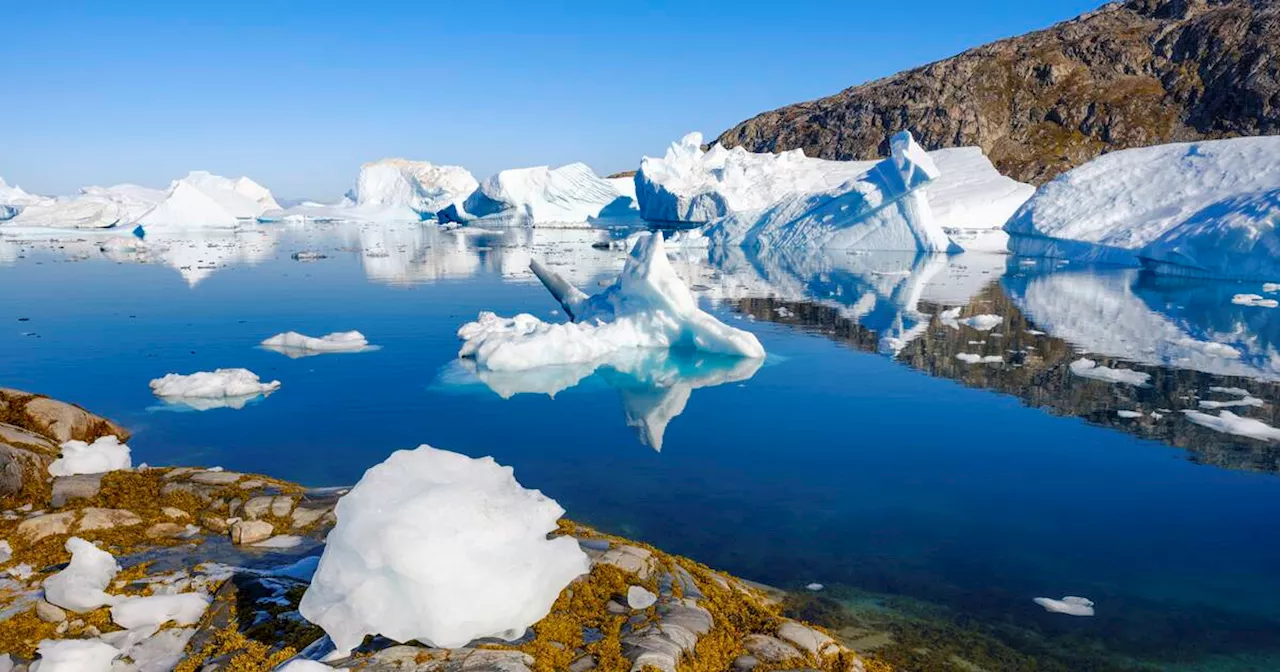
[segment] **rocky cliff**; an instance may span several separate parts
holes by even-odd
[[[928,65],[845,90],[833,96],[780,108],[754,117],[724,132],[717,140],[727,146],[741,145],[752,151],[781,151],[801,147],[809,156],[845,160],[883,157],[892,133],[909,128],[926,148],[980,145],[1004,174],[1037,184],[1108,151],[1176,141],[1280,133],[1280,0],[1128,0],[1114,3],[1048,29],[992,43]]]

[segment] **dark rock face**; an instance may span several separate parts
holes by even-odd
[[[980,145],[1004,174],[1038,184],[1108,151],[1179,141],[1280,133],[1280,3],[1275,0],[1130,0],[1114,3],[1048,29],[982,46],[951,58],[842,91],[827,98],[796,104],[759,115],[724,132],[717,140],[727,146],[741,145],[752,151],[782,151],[801,147],[809,156],[841,160],[868,159],[886,155],[891,134],[908,129],[926,149]]]

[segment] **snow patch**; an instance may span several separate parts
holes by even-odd
[[[132,466],[130,448],[113,435],[107,435],[97,439],[91,444],[73,439],[60,445],[60,456],[49,465],[48,472],[53,476],[70,476],[80,474],[96,474],[128,469]]]
[[[52,604],[77,613],[85,613],[116,602],[117,598],[107,594],[105,590],[120,569],[114,557],[85,540],[77,537],[70,537],[63,546],[72,556],[66,568],[44,580],[45,599]]]
[[[113,623],[127,629],[148,628],[156,628],[171,621],[181,626],[195,625],[203,614],[211,602],[210,598],[202,593],[181,593],[177,594],[161,594],[120,599],[110,608]]]
[[[113,661],[121,654],[120,650],[97,639],[66,639],[62,640],[42,640],[37,647],[37,652],[40,658],[31,668],[32,672],[111,672]]]

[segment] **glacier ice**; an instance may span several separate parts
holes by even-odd
[[[1074,596],[1067,596],[1060,599],[1041,597],[1034,598],[1034,602],[1042,607],[1047,611],[1053,613],[1060,613],[1075,616],[1094,616],[1094,603],[1086,598]]]
[[[1042,187],[1006,224],[1011,250],[1017,254],[1136,266],[1144,256],[1155,271],[1207,276],[1250,277],[1275,273],[1271,263],[1277,244],[1274,231],[1277,208],[1276,190],[1280,188],[1280,135],[1161,145],[1109,153],[1063,174]]]
[[[114,604],[118,598],[107,594],[105,590],[120,569],[114,557],[85,540],[77,537],[70,537],[65,544],[65,548],[72,556],[68,566],[44,580],[45,599],[52,604],[77,613],[85,613],[106,605]]]
[[[365,336],[358,331],[336,332],[320,337],[313,337],[290,331],[273,336],[261,342],[260,346],[294,358],[330,353],[367,351],[371,348]]]
[[[246,177],[232,179],[201,171],[193,171],[185,177],[173,182],[162,201],[135,222],[150,233],[153,228],[235,228],[243,222],[251,222],[268,211],[279,210],[280,206],[266,188]]]
[[[575,578],[589,571],[589,560],[572,537],[547,538],[565,511],[553,500],[516,482],[511,468],[502,466],[489,457],[474,458],[424,445],[412,450],[400,450],[369,470],[336,506],[337,523],[329,534],[319,566],[298,608],[303,617],[323,628],[339,651],[349,651],[371,633],[402,642],[418,640],[429,646],[456,648],[483,636],[513,640],[546,615],[560,592]]]
[[[479,220],[497,225],[538,226],[588,226],[592,220],[630,215],[634,200],[621,192],[613,182],[597,176],[585,163],[574,163],[556,168],[545,166],[504,170],[486,179],[461,203],[456,203],[441,210],[437,217],[442,222],[466,223]]]
[[[48,472],[55,477],[82,474],[96,474],[132,468],[130,448],[113,435],[101,436],[90,444],[83,441],[73,440],[60,445],[60,456],[49,465]]]
[[[171,404],[180,404],[196,410],[204,410],[227,407],[240,409],[249,401],[270,394],[281,387],[280,381],[262,382],[257,374],[241,367],[189,374],[168,373],[161,378],[150,380],[150,387],[156,396]]]
[[[487,312],[460,328],[457,335],[464,341],[458,356],[474,358],[479,366],[492,370],[521,370],[559,364],[568,364],[597,361],[620,349],[637,348],[686,349],[756,358],[764,357],[765,351],[753,334],[727,326],[698,307],[696,298],[671,267],[660,234],[643,234],[637,240],[621,274],[610,287],[590,297],[535,261],[532,269],[574,321],[553,325],[525,313],[509,319]]]
[[[420,218],[434,216],[436,212],[467,197],[480,185],[467,169],[458,166],[436,165],[423,161],[412,161],[396,158],[367,163],[362,166],[358,177],[353,200],[359,208],[392,210],[406,207]]]

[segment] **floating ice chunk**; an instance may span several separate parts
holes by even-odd
[[[410,210],[420,219],[434,216],[436,212],[464,199],[478,187],[479,183],[469,171],[459,166],[435,165],[428,162],[393,158],[364,164],[360,170],[354,194],[354,205],[363,210],[377,210],[392,211],[402,208]]]
[[[77,537],[70,537],[65,544],[65,549],[73,555],[68,566],[44,580],[45,599],[52,604],[79,613],[84,613],[115,602],[117,598],[107,594],[105,590],[120,569],[114,557],[85,540]]]
[[[474,358],[479,365],[492,370],[517,371],[552,365],[592,362],[629,348],[687,349],[762,359],[766,352],[752,333],[730,327],[698,308],[696,298],[675,273],[665,253],[661,234],[650,234],[639,237],[617,282],[591,298],[536,262],[532,269],[575,322],[551,325],[525,313],[508,319],[487,312],[460,328],[457,335],[464,341],[458,356]]]
[[[1273,293],[1280,292],[1280,283],[1263,283],[1263,293]]]
[[[351,352],[362,352],[372,349],[364,335],[358,331],[337,332],[321,337],[312,337],[291,331],[275,335],[261,342],[261,346],[294,358],[328,353]]]
[[[75,440],[63,443],[60,447],[60,457],[49,464],[48,471],[52,476],[69,476],[79,474],[95,474],[128,469],[132,466],[130,448],[113,435],[107,435],[97,439],[91,444]]]
[[[1072,373],[1077,376],[1115,383],[1120,383],[1138,386],[1146,386],[1152,376],[1148,373],[1128,369],[1112,368],[1098,365],[1095,361],[1084,358],[1080,358],[1070,363],[1069,368]]]
[[[42,640],[37,647],[37,652],[40,658],[31,668],[32,672],[111,672],[113,661],[121,654],[120,650],[97,639],[67,639],[63,640]]]
[[[1273,299],[1267,299],[1257,294],[1235,294],[1232,299],[1233,304],[1256,307],[1273,308],[1280,306],[1280,301]]]
[[[480,637],[518,638],[528,626],[544,617],[563,588],[590,568],[588,559],[573,538],[546,539],[564,511],[554,500],[518,484],[511,470],[488,457],[476,459],[424,445],[412,451],[398,451],[368,471],[336,507],[337,524],[329,534],[319,567],[298,608],[303,617],[325,629],[339,651],[349,651],[371,633],[402,642],[416,639],[428,645],[454,649]]]
[[[646,609],[657,603],[657,595],[642,587],[638,586],[629,586],[627,594],[627,602],[629,607],[634,610],[641,610]]]
[[[176,228],[235,228],[242,222],[251,222],[267,211],[281,209],[268,190],[247,177],[232,179],[194,170],[186,177],[173,181],[163,201],[136,220],[149,234],[155,229]]]
[[[198,410],[228,406],[240,409],[248,399],[268,395],[281,387],[280,381],[261,382],[257,374],[242,368],[218,369],[212,372],[200,372],[186,375],[171,373],[149,382],[154,395],[170,402],[186,404]]]
[[[1034,602],[1042,607],[1048,612],[1065,614],[1075,616],[1094,616],[1094,603],[1087,598],[1072,596],[1066,596],[1060,600],[1042,597],[1034,598]]]
[[[1255,419],[1239,416],[1227,410],[1223,410],[1216,416],[1193,410],[1182,410],[1184,414],[1190,421],[1218,432],[1246,437],[1262,441],[1275,442],[1280,441],[1280,430]]]
[[[1134,419],[1138,418],[1143,417],[1144,414],[1140,412],[1129,410],[1117,410],[1116,413],[1118,417],[1126,419]]]
[[[806,585],[805,588],[810,591],[814,591],[815,592],[823,590],[825,587],[823,584],[814,582]]]
[[[1003,356],[995,355],[984,356],[971,353],[960,353],[956,355],[956,359],[968,364],[978,364],[1003,363]]]
[[[170,621],[182,626],[195,625],[211,602],[210,598],[202,593],[181,593],[179,594],[165,594],[119,599],[111,608],[112,621],[125,629],[133,629],[147,627],[158,627]]]

